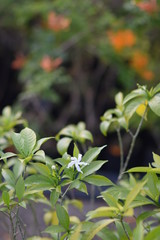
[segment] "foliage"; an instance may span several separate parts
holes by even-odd
[[[13,30],[18,39],[17,42],[12,44],[12,60],[10,66],[18,75],[18,80],[22,84],[23,88],[17,103],[23,108],[23,113],[33,109],[31,114],[26,114],[27,118],[36,118],[35,109],[41,122],[36,124],[37,128],[41,130],[44,123],[56,132],[60,129],[76,116],[76,122],[81,119],[90,125],[90,129],[92,133],[98,124],[95,116],[101,115],[100,109],[102,109],[112,101],[114,92],[120,89],[125,92],[134,88],[138,82],[143,85],[150,85],[158,83],[159,67],[159,37],[160,33],[158,27],[160,22],[159,5],[159,1],[154,0],[146,1],[105,1],[101,0],[97,1],[92,0],[90,1],[82,0],[80,4],[76,1],[72,0],[44,1],[40,0],[36,1],[31,0],[27,1],[21,0],[16,3],[10,0],[7,0],[1,3],[0,9],[1,19],[0,28],[4,33],[8,33],[9,29]],[[57,118],[54,125],[48,118],[48,111],[53,119],[52,112],[56,112]],[[87,113],[87,106],[90,105],[90,115],[92,119],[92,124],[90,124],[90,118]],[[105,92],[109,93],[107,99]],[[10,39],[15,38],[9,35]],[[112,87],[117,88],[112,91]],[[75,108],[74,100],[77,104]],[[57,123],[61,123],[60,127]],[[69,109],[66,113],[66,108]]]
[[[48,208],[44,215],[44,219],[46,227],[40,235],[27,238],[28,240],[51,239],[59,240],[62,239],[69,239],[90,240],[97,236],[101,239],[137,239],[145,240],[158,239],[160,230],[159,225],[159,199],[160,195],[159,190],[160,156],[153,152],[153,158],[154,162],[147,167],[137,167],[129,169],[124,176],[124,172],[130,159],[136,139],[145,118],[147,121],[147,115],[150,109],[158,116],[160,111],[159,99],[160,85],[157,86],[148,90],[146,86],[140,86],[124,97],[122,93],[118,93],[115,98],[117,104],[115,109],[107,110],[101,120],[100,128],[103,134],[107,135],[109,130],[116,130],[120,137],[121,129],[125,129],[132,137],[131,146],[125,162],[123,158],[123,140],[119,138],[121,146],[120,171],[117,183],[114,183],[105,176],[96,173],[108,161],[104,160],[98,160],[98,156],[106,146],[98,147],[86,147],[86,151],[82,155],[79,150],[86,140],[93,140],[92,135],[89,131],[85,129],[85,124],[81,122],[76,125],[70,125],[65,127],[56,135],[55,139],[51,137],[43,138],[38,140],[35,132],[28,127],[25,127],[18,133],[11,128],[6,129],[2,124],[3,133],[11,135],[8,144],[14,146],[15,152],[8,152],[6,148],[1,151],[1,178],[0,189],[1,193],[0,202],[0,211],[6,215],[10,221],[11,237],[15,240],[20,235],[21,239],[26,239],[26,233],[22,222],[19,216],[19,208],[28,208],[28,204],[43,202]],[[106,187],[102,192],[101,188],[99,198],[103,199],[105,205],[92,210],[87,213],[84,221],[75,216],[70,216],[68,208],[71,204],[81,211],[84,205],[79,199],[68,199],[68,193],[75,190],[88,195],[88,185],[100,187]],[[57,149],[60,153],[60,157],[55,159],[48,157],[41,148],[43,143],[54,140],[58,142]],[[141,119],[135,134],[131,134],[130,130],[131,120],[136,112]],[[18,120],[17,114],[13,114],[10,123],[12,127],[25,121]],[[145,174],[139,179],[134,176],[135,171]],[[59,148],[59,142],[67,138],[69,139],[68,144],[62,143]],[[119,120],[123,118],[127,122],[126,126]],[[1,119],[5,115],[6,109],[4,109]],[[73,145],[69,147],[70,141],[73,141]],[[102,127],[102,123],[107,124]],[[135,223],[133,227],[131,223]]]

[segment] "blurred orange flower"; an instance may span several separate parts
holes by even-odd
[[[109,41],[110,41],[114,49],[118,52],[122,51],[124,48],[128,47],[132,47],[136,42],[136,37],[134,33],[129,29],[125,29],[127,30],[120,30],[116,32],[111,31],[107,32],[108,38],[109,36]]]
[[[150,81],[154,79],[154,73],[152,71],[148,70],[143,70],[145,71],[140,72],[141,77],[147,81]]]
[[[131,66],[138,72],[145,68],[148,64],[149,60],[147,55],[146,54],[139,51],[135,51],[133,54],[131,61]]]
[[[26,59],[25,57],[22,53],[18,53],[15,58],[12,62],[11,64],[11,68],[17,70],[21,69],[24,65],[26,61]]]
[[[46,55],[47,56],[44,56],[40,63],[41,68],[47,72],[49,72],[53,70],[54,69],[58,68],[62,62],[62,59],[61,58],[57,58],[53,60],[51,57]]]
[[[109,147],[109,151],[112,156],[119,157],[120,155],[120,147],[116,144],[114,144]]]
[[[152,71],[148,70],[149,59],[148,55],[139,51],[135,51],[137,52],[134,52],[130,63],[131,67],[144,79],[148,81],[153,80],[154,78],[154,73]]]
[[[48,28],[55,31],[56,32],[67,29],[69,26],[71,21],[69,21],[71,20],[61,15],[57,15],[56,13],[52,11],[52,13],[51,11],[48,15]]]
[[[157,11],[158,9],[157,1],[155,0],[149,0],[151,1],[143,2],[145,1],[136,3],[136,6],[143,11],[147,12],[148,13],[153,13]]]

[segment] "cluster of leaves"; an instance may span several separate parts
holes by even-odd
[[[10,129],[4,130],[10,133],[10,144],[15,148],[14,152],[1,151],[1,157],[0,210],[10,220],[11,236],[14,240],[20,235],[21,239],[26,239],[25,231],[22,222],[19,217],[19,208],[28,208],[28,204],[42,202],[49,208],[44,215],[44,219],[47,226],[43,231],[43,237],[34,236],[27,238],[29,240],[50,239],[61,240],[68,239],[91,240],[97,235],[100,239],[105,240],[106,238],[110,240],[119,239],[136,239],[145,240],[158,239],[160,231],[159,222],[159,213],[160,181],[159,177],[160,169],[160,155],[153,153],[154,162],[148,167],[137,167],[128,170],[128,177],[124,178],[124,173],[120,172],[121,177],[116,185],[106,177],[95,173],[108,161],[104,160],[97,160],[98,156],[105,147],[93,147],[87,148],[83,155],[79,152],[78,144],[83,146],[87,140],[93,141],[92,133],[85,129],[85,124],[81,122],[79,124],[66,126],[56,136],[57,144],[57,148],[60,154],[59,158],[53,159],[47,156],[41,148],[42,144],[53,138],[51,137],[43,138],[38,140],[34,131],[26,126],[18,133]],[[109,110],[105,113],[102,119],[107,126],[105,132],[101,124],[102,133],[106,134],[111,126],[119,131],[121,127],[129,131],[129,121],[137,109],[142,121],[145,117],[149,108],[159,116],[160,114],[159,99],[160,93],[160,83],[156,87],[149,90],[144,86],[140,86],[129,94],[123,99],[122,93],[117,94],[115,98],[118,108]],[[99,198],[104,200],[106,206],[102,206],[88,212],[83,221],[76,216],[69,216],[68,206],[71,204],[80,209],[84,208],[82,202],[76,199],[68,199],[67,194],[74,189],[88,195],[88,185],[100,187],[108,187],[100,193]],[[16,113],[11,119],[12,127],[19,123]],[[145,174],[141,179],[136,179],[132,173],[139,172]],[[138,134],[133,135],[134,142]],[[72,154],[69,154],[69,148],[72,148]],[[138,108],[145,103],[145,108]],[[73,148],[69,144],[73,141]],[[124,124],[125,120],[127,124],[127,128]],[[49,197],[45,195],[47,190]],[[141,127],[141,123],[137,130]],[[123,165],[121,171],[124,170]]]

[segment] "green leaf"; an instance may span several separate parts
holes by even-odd
[[[71,183],[70,188],[71,189],[75,188],[76,189],[87,194],[88,194],[88,193],[87,189],[86,184],[81,181],[77,179],[75,180]]]
[[[109,129],[111,122],[109,121],[104,121],[100,123],[100,130],[104,136],[107,136],[107,133]]]
[[[36,141],[36,136],[35,132],[31,129],[30,128],[27,128],[23,129],[20,133],[20,134],[24,141],[24,146],[23,150],[25,154],[26,157],[30,155],[31,154],[34,147],[35,147]]]
[[[58,201],[59,197],[60,194],[55,190],[57,189],[53,189],[50,195],[50,201],[53,207],[54,205],[55,207],[56,202]]]
[[[159,92],[160,92],[160,82],[153,90],[153,95],[154,95]]]
[[[146,182],[146,181],[138,183],[137,183],[133,189],[131,190],[126,199],[124,206],[124,211],[126,211],[129,207],[130,205],[137,196],[138,194],[142,189]]]
[[[157,164],[157,168],[159,166],[160,168],[160,156],[156,154],[154,152],[152,153],[153,155],[154,162]]]
[[[56,207],[56,211],[59,222],[68,232],[69,228],[70,222],[68,213],[67,212],[64,207],[59,204],[57,204]]]
[[[2,175],[7,183],[9,185],[14,188],[15,186],[15,177],[12,171],[8,169],[2,169]]]
[[[99,239],[106,240],[106,236],[107,236],[107,240],[117,240],[117,237],[115,231],[114,233],[112,229],[103,228],[100,232],[97,233],[97,237],[98,236],[101,238]]]
[[[103,150],[106,146],[107,145],[100,147],[95,147],[88,150],[85,154],[82,159],[83,162],[91,163],[94,159],[96,159],[99,154],[102,150],[102,148]]]
[[[135,90],[134,90],[130,93],[124,98],[123,104],[125,104],[134,99],[135,98],[143,97],[147,94],[146,93],[143,89],[139,88]]]
[[[125,240],[132,239],[131,236],[132,236],[132,232],[128,224],[124,222],[123,223],[124,226],[127,232],[128,232],[129,238],[127,237],[123,227],[122,228],[122,223],[118,221],[115,221],[116,229],[117,234],[118,232],[118,236],[119,238],[117,239],[121,240]]]
[[[79,137],[81,139],[85,139],[83,140],[87,139],[85,140],[91,140],[89,141],[93,142],[93,137],[91,133],[87,130],[84,130],[80,132]]]
[[[3,153],[3,155],[1,151],[1,156],[0,160],[6,159],[12,157],[16,156],[16,154],[11,152]]]
[[[24,139],[22,139],[21,135],[18,133],[14,133],[14,131],[11,135],[12,140],[14,145],[20,154],[24,157],[26,157],[24,150]]]
[[[141,223],[140,221],[134,230],[133,233],[133,240],[143,240],[144,238],[144,229],[142,221]]]
[[[144,239],[145,240],[159,240],[160,232],[160,226],[157,226],[159,227],[154,227],[156,228],[152,229],[152,231],[150,231]]]
[[[78,158],[79,150],[76,144],[74,143],[73,156],[77,158]]]
[[[57,225],[53,225],[48,227],[43,231],[50,234],[65,232],[65,228],[63,226]]]
[[[96,223],[92,226],[91,226],[87,232],[88,233],[86,233],[82,236],[82,240],[89,240],[93,239],[95,235],[105,227],[110,224],[114,222],[116,220],[112,219],[108,219],[106,220],[102,220]]]
[[[82,227],[82,226],[81,222],[80,224],[78,224],[76,228],[74,230],[72,234],[71,234],[69,239],[72,240],[76,240],[77,239],[78,240],[79,238]]]
[[[145,167],[135,167],[130,169],[126,172],[140,172],[151,173],[155,173],[160,174],[160,168]]]
[[[88,176],[84,178],[83,177],[83,181],[84,181],[91,184],[98,186],[106,186],[113,185],[113,183],[107,178],[103,176],[99,175],[90,175],[92,176]]]
[[[67,152],[69,146],[72,140],[71,138],[65,137],[61,139],[60,139],[57,144],[57,148],[58,152],[62,155],[66,152]]]
[[[101,193],[104,200],[108,205],[112,207],[116,207],[116,209],[119,205],[117,197],[115,197],[107,192],[103,192]]]
[[[150,167],[135,167],[130,169],[126,172],[130,172],[128,173],[133,172],[149,172],[153,169]]]
[[[160,93],[157,94],[153,96],[153,97],[148,103],[151,109],[156,115],[160,116]]]
[[[101,207],[94,209],[96,210],[90,211],[87,213],[88,220],[95,218],[104,217],[116,217],[119,211],[119,209],[115,207],[110,207],[106,206],[108,207]]]
[[[115,101],[118,106],[121,106],[123,103],[123,94],[124,93],[120,92],[116,94],[115,97]]]
[[[35,169],[41,174],[48,177],[49,176],[51,175],[50,169],[48,168],[49,167],[42,163],[32,163],[32,167],[33,165]]]
[[[33,175],[28,177],[27,177],[25,181],[25,185],[30,187],[30,189],[34,189],[34,188],[38,190],[47,190],[55,188],[55,184],[54,180],[42,175],[36,174]]]
[[[142,97],[138,97],[134,99],[127,103],[127,104],[125,108],[125,115],[129,118],[133,117],[132,116],[136,111],[139,105],[145,102],[146,98]]]
[[[147,173],[147,185],[149,189],[150,195],[149,195],[153,200],[157,202],[159,199],[159,191],[157,187],[158,182],[158,178],[156,174],[154,173]]]
[[[81,175],[81,179],[83,179],[87,176],[95,172],[101,168],[107,161],[103,161],[97,160],[99,161],[94,161],[92,162],[88,165],[84,167],[82,171],[83,171],[83,174],[79,174]]]
[[[2,198],[5,204],[9,207],[10,201],[10,197],[8,192],[7,191],[3,191],[2,194]]]
[[[16,194],[18,198],[19,202],[21,200],[24,194],[25,190],[24,180],[23,180],[22,176],[20,176],[16,184],[16,189],[15,187],[16,191]]]
[[[23,172],[25,167],[23,163],[24,162],[18,161],[16,162],[15,163],[13,167],[13,172],[16,179],[17,179],[21,176]]]
[[[45,143],[47,141],[55,137],[45,137],[47,138],[43,138],[39,140],[38,140],[35,146],[33,151],[34,153],[40,149],[41,145]]]
[[[146,211],[142,213],[137,217],[136,222],[139,223],[141,221],[143,221],[149,217],[150,217],[157,214],[157,211]]]
[[[45,161],[45,152],[42,150],[38,150],[34,155],[34,160]]]

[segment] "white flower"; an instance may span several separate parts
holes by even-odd
[[[84,165],[83,166],[89,165],[87,164],[89,163],[81,162],[82,158],[82,154],[78,154],[78,158],[75,157],[71,157],[71,161],[68,165],[67,168],[69,168],[73,166],[74,164],[76,168],[78,172],[79,172],[83,173],[81,169],[80,170],[80,166]]]
[[[57,168],[55,167],[57,166],[53,165],[50,167],[54,170]]]

